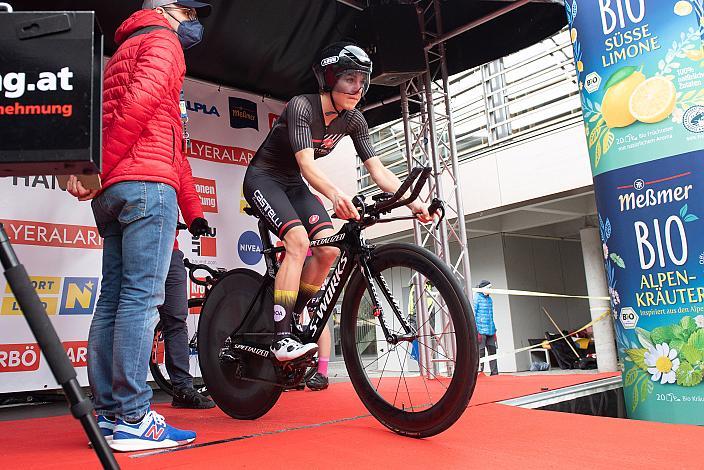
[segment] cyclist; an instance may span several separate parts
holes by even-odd
[[[316,344],[302,344],[291,337],[291,323],[294,311],[300,312],[308,301],[317,293],[339,251],[333,247],[317,247],[312,249],[313,255],[306,261],[310,240],[334,235],[332,222],[324,207],[310,191],[303,178],[315,189],[331,201],[336,215],[342,219],[360,219],[350,197],[341,190],[316,167],[314,160],[330,153],[344,136],[349,135],[370,176],[383,191],[394,192],[402,185],[398,178],[382,164],[371,146],[366,120],[356,107],[369,88],[372,63],[365,51],[351,42],[338,42],[324,48],[313,68],[319,87],[319,93],[296,96],[290,100],[250,163],[244,179],[244,195],[250,206],[258,210],[271,231],[285,244],[286,255],[276,276],[274,290],[274,319],[276,336],[270,349],[278,361],[286,362],[317,351]],[[426,203],[414,202],[408,205],[422,222],[432,221]]]

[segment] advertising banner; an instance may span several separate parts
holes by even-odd
[[[605,266],[618,342],[619,356],[624,365],[623,376],[627,410],[631,418],[666,422],[701,424],[704,420],[701,404],[704,399],[704,245],[704,185],[704,50],[702,42],[704,7],[702,0],[569,0],[565,2],[573,47],[598,210]]]
[[[76,368],[81,385],[87,385],[86,364],[86,347],[88,330],[99,291],[101,271],[102,241],[96,229],[89,202],[80,202],[60,189],[54,176],[0,177],[0,217],[21,261],[25,265],[70,358]],[[215,236],[193,239],[186,230],[178,234],[179,247],[192,262],[223,268],[247,267],[263,272],[264,264],[260,253],[261,245],[255,219],[243,213],[245,205],[241,190],[243,178],[249,162],[283,108],[283,103],[219,86],[186,79],[184,90],[188,113],[187,129],[194,143],[188,155],[205,216],[215,231]],[[58,388],[4,278],[0,276],[0,393]],[[195,308],[188,320],[189,337],[195,332],[198,316]],[[189,297],[202,296],[202,288],[189,282]],[[192,374],[198,374],[195,358],[192,354]]]

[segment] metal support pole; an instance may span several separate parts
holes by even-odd
[[[69,403],[72,415],[79,420],[95,451],[104,468],[115,469],[119,467],[98,426],[93,414],[93,405],[85,396],[78,382],[76,373],[50,320],[36,292],[24,267],[19,261],[2,224],[0,224],[0,259],[8,285],[13,293],[22,312],[36,340],[48,363],[53,375],[57,382],[63,389]]]

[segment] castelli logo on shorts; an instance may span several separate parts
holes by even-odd
[[[38,345],[30,343],[31,344],[10,344],[0,345],[0,373],[7,372],[25,372],[38,370],[40,363],[40,351]]]
[[[312,224],[316,224],[319,220],[319,216],[316,214],[312,215],[311,215],[309,219],[309,222],[312,226]]]
[[[275,305],[274,308],[274,320],[277,322],[281,321],[285,318],[286,312],[284,307],[280,305]]]

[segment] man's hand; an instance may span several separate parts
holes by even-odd
[[[346,220],[352,219],[359,220],[360,216],[350,197],[343,193],[336,193],[331,199],[333,206],[335,214],[338,218]]]
[[[198,217],[194,219],[190,225],[189,232],[195,237],[199,237],[205,235],[210,235],[211,229],[206,219]]]
[[[85,189],[82,184],[75,175],[70,175],[67,184],[67,191],[73,196],[78,198],[79,201],[84,201],[92,199],[95,197],[99,190],[93,189],[94,190]]]
[[[407,205],[412,212],[421,222],[426,223],[434,221],[434,216],[429,214],[428,209],[428,204],[419,201],[415,201]]]

